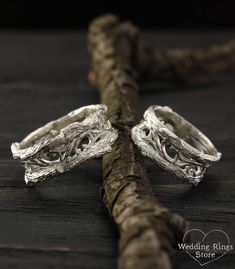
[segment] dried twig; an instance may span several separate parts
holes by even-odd
[[[108,106],[108,117],[112,124],[119,132],[119,136],[113,147],[112,152],[103,156],[103,177],[104,179],[102,191],[103,199],[105,204],[118,226],[120,234],[119,251],[119,268],[125,269],[138,268],[150,269],[167,268],[171,268],[170,254],[172,249],[182,238],[182,236],[186,230],[187,224],[183,218],[178,215],[171,212],[160,204],[153,194],[140,153],[132,141],[130,134],[131,129],[137,122],[136,114],[137,110],[138,95],[137,72],[138,68],[136,62],[139,42],[137,29],[131,24],[127,22],[121,22],[116,16],[108,15],[99,18],[92,22],[89,29],[89,46],[92,57],[92,70],[89,77],[92,83],[98,86],[100,91],[101,102]]]

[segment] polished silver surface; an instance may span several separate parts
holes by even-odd
[[[149,157],[161,167],[166,170],[174,174],[180,178],[189,181],[191,184],[196,185],[201,181],[208,167],[220,159],[221,155],[217,150],[212,143],[206,136],[190,123],[182,117],[173,111],[170,107],[152,106],[145,111],[143,120],[132,129],[132,138],[135,144],[140,148],[143,155]]]
[[[96,158],[111,150],[111,146],[118,136],[117,132],[111,125],[106,116],[107,107],[104,105],[89,105],[91,106],[82,107],[69,113],[65,116],[54,121],[49,122],[44,126],[31,133],[20,143],[16,142],[11,145],[12,154],[15,159],[19,158],[22,162],[25,168],[25,181],[27,185],[31,185],[39,181],[44,180],[49,177],[65,172],[78,165],[92,158]]]

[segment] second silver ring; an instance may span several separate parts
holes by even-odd
[[[143,120],[132,129],[132,138],[134,142],[140,149],[143,155],[150,158],[162,168],[174,174],[181,179],[185,179],[194,185],[197,185],[203,177],[208,167],[220,159],[221,155],[209,139],[193,125],[176,113],[169,107],[151,106],[145,111]]]

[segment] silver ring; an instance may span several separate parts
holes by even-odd
[[[206,136],[190,123],[182,117],[173,111],[170,107],[152,106],[145,111],[143,120],[132,129],[132,138],[134,142],[140,149],[143,155],[149,157],[161,167],[166,170],[174,174],[181,179],[185,179],[194,185],[197,185],[202,179],[207,168],[211,166],[213,162],[218,161],[221,157],[221,153],[219,153],[212,143]]]
[[[19,158],[22,162],[25,168],[25,181],[27,185],[31,185],[37,182],[58,174],[63,173],[80,164],[90,159],[99,157],[111,150],[111,146],[118,136],[117,132],[111,125],[106,116],[107,107],[104,105],[90,105],[73,111],[63,117],[51,122],[31,133],[19,143],[15,142],[11,146],[12,153],[14,158]]]

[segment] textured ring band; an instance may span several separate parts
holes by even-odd
[[[212,163],[217,161],[220,159],[221,155],[207,137],[195,127],[181,116],[174,112],[169,107],[151,106],[145,111],[143,120],[132,129],[132,138],[134,142],[141,150],[142,154],[150,158],[158,164],[162,168],[176,175],[177,177],[188,180],[192,184],[197,185],[201,180],[207,168],[211,166]]]
[[[39,180],[43,180],[54,175],[65,172],[78,165],[92,158],[96,158],[111,150],[111,146],[117,137],[117,132],[111,125],[106,116],[107,107],[104,105],[89,105],[91,106],[82,107],[69,113],[65,116],[54,121],[49,122],[44,126],[31,133],[20,143],[16,142],[12,144],[11,149],[14,158],[20,158],[25,168],[25,181],[27,185],[31,185]]]

